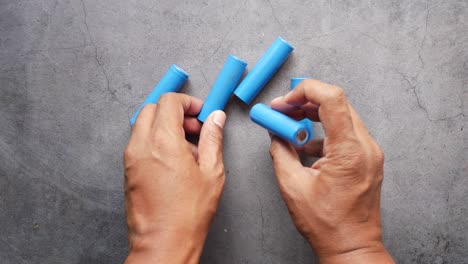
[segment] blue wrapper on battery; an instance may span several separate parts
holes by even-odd
[[[251,102],[267,83],[286,60],[294,48],[290,44],[280,37],[278,37],[256,64],[244,79],[239,85],[233,93],[246,104],[250,104]]]
[[[253,122],[264,128],[268,130],[274,134],[298,146],[302,146],[310,140],[311,136],[310,126],[305,122],[301,121],[297,121],[275,110],[264,104],[259,103],[253,106],[250,111],[250,117]]]
[[[226,61],[223,67],[211,89],[198,116],[198,120],[204,122],[211,113],[216,110],[223,110],[233,92],[242,76],[245,70],[247,63],[232,55],[230,55]]]
[[[170,92],[178,92],[182,87],[185,82],[189,77],[187,73],[179,67],[173,64],[160,81],[151,92],[143,103],[132,117],[130,121],[131,125],[133,125],[139,113],[144,106],[148,104],[156,104],[162,94]]]

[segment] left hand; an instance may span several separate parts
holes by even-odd
[[[161,96],[157,105],[147,105],[141,111],[133,127],[132,134],[124,154],[125,172],[125,187],[126,209],[130,250],[126,263],[198,263],[208,230],[216,211],[225,181],[224,167],[222,157],[222,134],[226,116],[222,111],[214,111],[202,126],[196,117],[202,106],[202,101],[184,94],[167,93]],[[185,133],[200,134],[198,147],[188,142],[185,137]]]

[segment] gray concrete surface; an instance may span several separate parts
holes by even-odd
[[[231,53],[248,61],[250,69],[271,42],[280,34],[296,47],[293,55],[255,101],[265,103],[287,91],[290,77],[308,75],[343,87],[372,134],[383,147],[386,157],[382,204],[385,244],[398,263],[468,263],[468,190],[466,129],[468,62],[468,3],[462,0],[448,1],[306,1],[250,0],[232,1],[66,0],[0,0],[0,263],[118,263],[123,261],[127,248],[122,189],[122,152],[130,133],[129,118],[171,64],[175,62],[190,73],[190,82],[182,91],[204,99],[227,55]],[[206,243],[201,263],[314,263],[313,253],[294,228],[278,192],[268,152],[269,139],[265,131],[249,122],[248,107],[233,99],[227,108],[228,118],[225,147],[227,182],[217,217]]]

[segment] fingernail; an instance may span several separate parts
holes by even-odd
[[[212,114],[214,114],[213,118],[213,122],[218,126],[221,128],[223,128],[225,124],[226,118],[226,116],[224,112],[222,111],[216,111]]]

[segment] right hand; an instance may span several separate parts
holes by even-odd
[[[295,225],[314,250],[321,263],[394,263],[391,257],[383,246],[380,216],[380,195],[383,176],[383,154],[379,146],[370,135],[359,116],[348,102],[341,88],[313,80],[304,80],[296,88],[285,96],[274,99],[271,104],[273,108],[297,119],[307,118],[322,123],[326,135],[324,140],[312,140],[303,148],[297,149],[291,144],[273,135],[270,151],[280,191]],[[300,162],[298,151],[320,158],[310,167],[304,167]]]
[[[223,130],[226,119],[225,113],[221,111],[212,112],[203,125],[196,119],[204,102],[188,95],[175,93],[165,93],[156,104],[146,105],[140,113],[132,129],[132,134],[124,154],[125,174],[125,201],[130,251],[125,263],[198,263],[210,225],[215,215],[225,181],[224,165],[222,156]],[[192,144],[185,139],[187,133],[200,135],[198,146]]]

